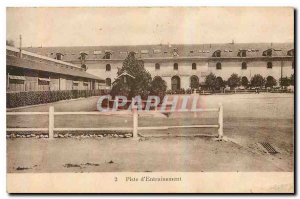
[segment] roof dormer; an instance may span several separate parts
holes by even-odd
[[[291,49],[287,51],[287,56],[294,56],[294,49]]]
[[[112,53],[108,51],[106,51],[104,56],[103,59],[111,59]]]
[[[247,55],[247,50],[239,50],[238,55],[238,57],[246,57]]]
[[[266,56],[267,56],[271,57],[273,54],[273,49],[268,49],[262,52],[264,53],[261,55]]]
[[[55,59],[60,60],[62,60],[64,55],[61,53],[56,53]]]
[[[213,54],[212,56],[215,57],[221,57],[221,50],[216,50]]]

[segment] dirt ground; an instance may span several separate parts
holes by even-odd
[[[78,172],[117,171],[204,171],[293,171],[294,155],[294,94],[282,94],[263,93],[259,94],[241,94],[200,96],[204,107],[217,107],[218,101],[224,105],[224,131],[227,141],[216,141],[210,137],[196,136],[200,134],[216,135],[217,129],[174,129],[166,131],[139,131],[143,137],[141,141],[134,141],[129,138],[87,138],[83,139],[67,138],[55,139],[51,141],[47,139],[21,138],[15,139],[7,139],[7,172]],[[89,127],[120,126],[128,127],[132,125],[132,116],[73,116],[56,116],[55,127]],[[168,118],[163,115],[153,116],[146,115],[139,118],[139,126],[147,126],[195,124],[216,124],[218,115],[212,113],[208,114],[199,113],[195,116],[190,113],[172,113]],[[96,109],[97,96],[92,98],[54,103],[55,111],[91,111]],[[32,116],[28,117],[14,116],[7,116],[7,127],[48,127],[47,116]],[[267,154],[256,144],[259,142],[269,142],[279,153],[273,155]],[[13,109],[7,111],[48,111],[49,104],[27,108]]]

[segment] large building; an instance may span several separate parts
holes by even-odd
[[[245,43],[241,44],[231,43],[228,44],[210,44],[188,45],[149,45],[127,46],[62,47],[53,47],[27,48],[26,50],[45,56],[71,63],[85,69],[89,73],[99,77],[105,79],[107,87],[110,87],[117,76],[118,68],[121,68],[124,60],[127,56],[129,52],[135,52],[137,58],[143,60],[145,69],[149,71],[153,78],[158,76],[165,80],[169,89],[190,88],[190,83],[192,79],[198,81],[202,85],[208,73],[212,73],[226,81],[234,72],[241,77],[250,80],[255,74],[259,74],[266,78],[274,78],[278,81],[281,77],[290,77],[294,72],[294,43]]]

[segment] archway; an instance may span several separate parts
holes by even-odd
[[[190,77],[190,85],[191,89],[198,89],[199,87],[199,78],[195,75],[194,75]]]
[[[249,81],[247,77],[245,76],[244,75],[241,79],[241,85],[246,88],[248,87],[249,83]]]
[[[266,82],[265,87],[271,87],[271,89],[274,85],[275,87],[277,83],[275,78],[273,76],[269,76],[266,78]]]
[[[224,88],[225,86],[225,84],[222,78],[223,77],[218,76],[216,79],[215,89],[216,88],[218,90],[220,90]]]
[[[171,79],[171,86],[172,90],[179,90],[180,88],[180,77],[176,76],[173,76]]]
[[[156,80],[161,80],[163,79],[159,76],[156,76],[152,79],[154,80],[158,79]]]
[[[111,79],[110,78],[106,78],[106,86],[111,86]]]

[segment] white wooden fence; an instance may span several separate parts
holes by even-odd
[[[179,112],[218,112],[218,124],[195,125],[173,126],[148,126],[138,127],[138,112],[147,112],[145,111],[141,111],[137,109],[137,106],[133,106],[132,111],[122,111],[122,113],[132,114],[133,119],[133,123],[132,127],[114,127],[92,128],[55,128],[54,121],[54,116],[57,115],[104,115],[108,112],[96,112],[98,111],[90,112],[55,112],[53,106],[49,106],[49,112],[7,112],[6,115],[48,115],[49,119],[49,124],[48,128],[7,128],[6,131],[9,132],[19,132],[48,131],[50,140],[54,138],[54,131],[58,132],[65,131],[131,131],[133,134],[133,139],[138,139],[138,130],[165,130],[175,128],[218,128],[218,137],[221,138],[223,137],[223,107],[220,102],[218,108],[203,109],[189,110],[188,111],[184,110],[167,110],[163,111],[164,113]],[[121,113],[117,111],[111,113],[117,115]],[[150,112],[162,112],[158,110],[154,110]]]

